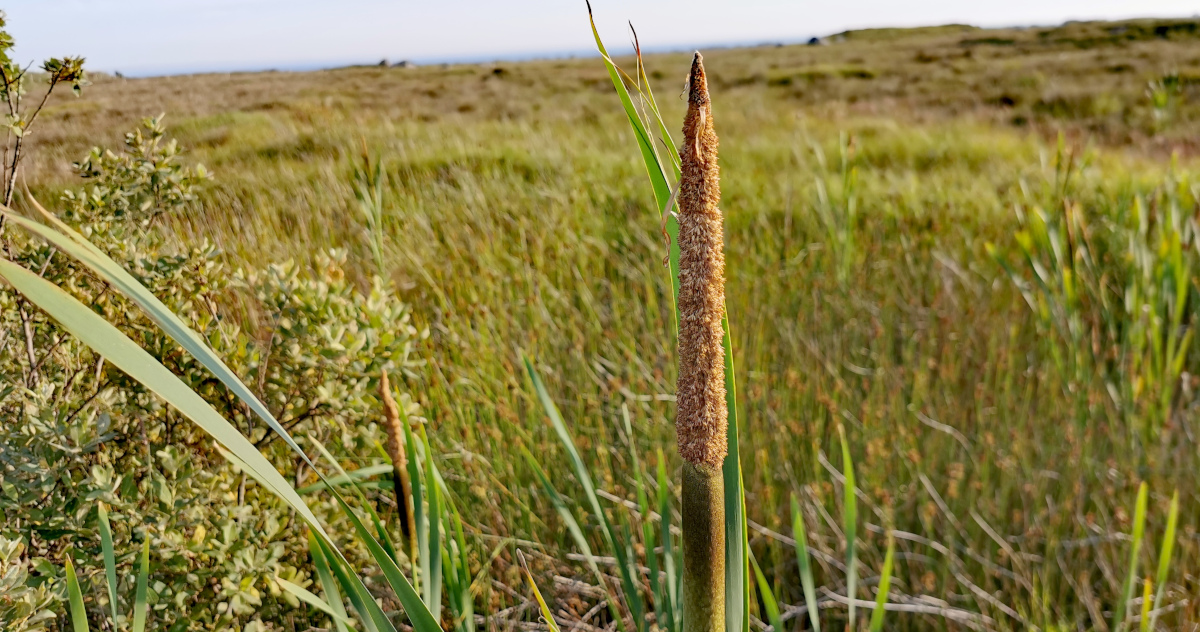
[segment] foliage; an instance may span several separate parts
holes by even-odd
[[[45,629],[55,618],[54,606],[57,597],[44,585],[38,585],[30,581],[30,560],[23,555],[25,546],[20,539],[7,539],[0,535],[0,626],[7,630],[26,630],[32,632]]]
[[[151,539],[155,571],[149,597],[155,625],[198,629],[271,619],[299,605],[294,596],[279,589],[276,577],[302,584],[308,581],[307,545],[277,500],[223,460],[197,430],[137,383],[59,329],[11,289],[0,290],[0,371],[5,385],[2,415],[15,421],[0,428],[2,533],[28,538],[28,558],[59,560],[72,545],[84,555],[97,549],[95,501],[112,504],[116,549],[133,550],[132,542]],[[187,212],[207,175],[202,167],[184,167],[175,142],[165,142],[161,121],[149,118],[143,128],[126,136],[126,148],[120,154],[97,149],[75,166],[88,185],[64,194],[65,218],[118,261],[214,346],[234,371],[248,378],[285,428],[342,446],[346,455],[372,454],[380,435],[373,421],[376,404],[373,385],[381,370],[412,370],[410,354],[421,335],[409,322],[407,309],[375,279],[368,293],[361,292],[344,274],[345,254],[334,251],[320,257],[315,275],[290,262],[255,270],[228,270],[209,243],[179,252],[150,226],[156,217]],[[229,397],[204,368],[164,335],[136,308],[55,248],[10,230],[5,236],[6,256],[70,292],[144,346],[299,481],[306,470],[274,445],[272,432],[258,424],[243,403]],[[57,586],[60,576],[43,568],[28,584]],[[241,304],[243,325],[227,315]],[[81,563],[85,584],[93,571]]]

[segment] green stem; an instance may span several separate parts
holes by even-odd
[[[683,471],[682,501],[683,595],[682,604],[683,610],[682,631],[687,632],[725,632],[725,541],[724,482],[721,468],[684,462]]]

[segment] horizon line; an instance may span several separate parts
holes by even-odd
[[[382,58],[378,61],[358,59],[299,60],[277,63],[213,66],[186,65],[167,68],[148,67],[127,72],[119,69],[103,69],[92,71],[109,75],[140,79],[216,74],[247,74],[273,72],[315,72],[348,68],[379,66],[385,61],[390,66],[405,62],[417,66],[462,65],[508,62],[514,63],[600,57],[599,51],[592,47],[577,49],[486,53],[445,56]],[[849,29],[823,35],[815,34],[786,39],[774,38],[755,41],[727,41],[696,45],[669,44],[658,46],[641,46],[644,54],[665,54],[689,52],[702,49],[729,49],[774,46],[803,45],[814,39],[824,40],[848,33],[887,29],[908,30],[961,26],[984,30],[1005,30],[1061,27],[1069,24],[1103,22],[1119,23],[1143,20],[1200,18],[1199,12],[1191,15],[1159,16],[1152,15],[1114,20],[1094,19],[1071,19],[1055,23],[1034,23],[988,26],[954,22],[916,26],[879,26]],[[632,50],[626,53],[612,55],[620,57],[633,54]]]

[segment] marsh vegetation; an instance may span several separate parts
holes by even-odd
[[[218,450],[210,437],[8,284],[0,289],[0,621],[15,630],[68,629],[68,558],[93,629],[128,629],[143,602],[153,629],[381,629],[438,622],[446,629],[679,630],[679,457],[675,452],[676,318],[659,198],[603,61],[596,59],[127,79],[92,75],[81,96],[54,92],[28,138],[16,213],[42,221],[35,199],[111,258],[193,329],[252,397],[244,397],[114,281],[42,237],[7,223],[2,258],[63,289],[163,364],[269,461],[331,536],[310,538],[300,511]],[[1012,30],[946,27],[842,33],[821,46],[770,46],[704,52],[721,146],[727,312],[733,363],[746,549],[733,628],[876,626],[862,610],[887,601],[889,629],[1175,629],[1200,619],[1199,589],[1200,351],[1194,347],[1200,258],[1196,142],[1200,137],[1200,26],[1194,21],[1137,21]],[[677,98],[691,54],[617,58],[641,115],[636,85],[652,85],[667,132],[677,140],[687,101]],[[379,378],[386,371],[403,421],[413,536],[403,536]],[[428,612],[413,620],[414,609],[380,555],[392,560]],[[351,593],[358,585],[381,600],[378,615]],[[654,141],[669,185],[670,142]],[[293,447],[265,424],[269,416],[296,439]],[[136,586],[147,542],[148,586]]]

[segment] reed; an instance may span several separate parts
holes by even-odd
[[[724,481],[721,467],[728,451],[728,413],[726,402],[724,335],[724,282],[723,221],[718,205],[720,199],[718,149],[702,56],[696,52],[689,77],[688,108],[684,124],[684,142],[680,150],[679,219],[680,272],[679,277],[679,375],[677,385],[676,429],[679,452],[685,462],[682,479],[683,579],[683,629],[692,632],[716,632],[725,628],[725,536]]]

